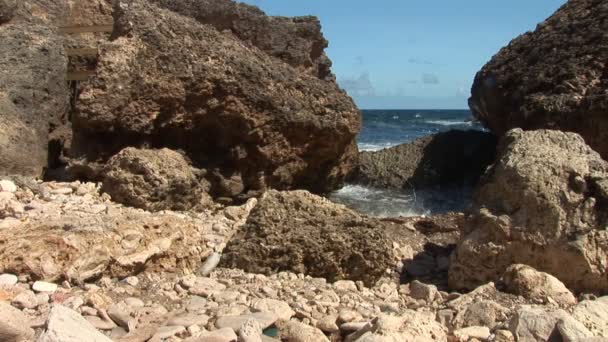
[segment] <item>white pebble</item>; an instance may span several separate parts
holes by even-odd
[[[33,284],[32,289],[37,292],[49,292],[51,293],[56,291],[58,287],[57,284],[40,281],[37,281]]]
[[[17,191],[17,187],[13,181],[7,180],[0,180],[0,191],[8,192],[10,193],[14,193]]]

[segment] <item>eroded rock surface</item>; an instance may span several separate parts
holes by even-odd
[[[473,288],[490,280],[498,280],[504,271],[513,263],[523,263],[555,276],[573,291],[608,291],[608,236],[605,207],[608,200],[608,164],[576,134],[550,130],[526,131],[516,129],[509,132],[500,143],[497,163],[485,174],[475,196],[473,212],[464,225],[461,240],[453,256],[449,273],[450,285],[454,288]]]
[[[179,210],[188,210],[194,207],[200,209],[213,203],[208,194],[209,186],[202,177],[202,170],[193,169],[181,153],[166,149],[154,150],[126,148],[111,158],[103,169],[103,183],[102,190],[112,196],[114,201],[135,207],[154,211],[166,209]]]
[[[359,280],[372,285],[386,270],[394,267],[396,258],[392,251],[392,244],[402,242],[402,246],[410,246],[410,254],[422,250],[425,240],[423,235],[396,225],[386,224],[376,219],[367,218],[345,207],[304,191],[281,192],[269,191],[261,199],[250,215],[246,224],[233,238],[228,244],[221,265],[225,267],[237,267],[250,272],[268,274],[287,270],[317,277],[323,277],[331,281],[343,279]]]
[[[154,0],[158,5],[184,15],[195,19],[201,23],[211,25],[220,31],[228,30],[240,39],[308,74],[330,81],[335,79],[331,71],[331,62],[324,51],[328,44],[321,31],[321,24],[317,18],[312,16],[300,17],[278,17],[268,16],[257,7],[231,0],[206,0],[202,1],[194,0]]]
[[[237,179],[238,187],[229,187],[230,198],[272,187],[280,189],[305,188],[314,191],[324,191],[335,187],[354,168],[356,157],[355,137],[360,127],[359,113],[351,99],[332,81],[325,81],[301,71],[228,33],[144,1],[121,1],[115,12],[114,40],[102,46],[96,75],[83,90],[79,99],[73,127],[75,132],[74,155],[93,161],[105,161],[126,146],[166,147],[183,150],[197,167],[209,170],[209,180],[212,184],[221,183],[211,175],[220,175],[223,180]],[[219,193],[214,197],[224,197],[228,195]]]
[[[63,49],[62,40],[53,29],[38,24],[10,22],[0,26],[0,96],[0,175],[12,174],[41,177],[47,165],[49,131],[59,122],[66,118],[68,107],[68,89],[65,81],[67,58]]]
[[[359,168],[352,181],[381,188],[406,189],[434,186],[457,185],[474,185],[485,170],[494,161],[496,138],[489,133],[477,131],[449,131],[418,139],[413,142],[374,152],[361,152],[360,157]]]
[[[604,157],[608,158],[608,120],[605,115],[608,105],[606,92],[608,81],[605,71],[605,62],[608,57],[608,41],[604,36],[608,28],[608,4],[601,0],[570,0],[547,20],[539,24],[535,30],[519,36],[498,52],[486,66],[476,75],[469,103],[474,115],[497,135],[501,135],[512,128],[518,127],[528,130],[547,128],[580,133],[588,144]]]

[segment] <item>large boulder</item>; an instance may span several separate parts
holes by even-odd
[[[431,186],[454,185],[474,185],[486,169],[494,160],[497,140],[492,134],[479,131],[462,131],[454,130],[418,139],[412,142],[373,152],[361,152],[359,159],[359,167],[354,177],[353,182],[382,188],[405,189]]]
[[[263,195],[243,226],[227,245],[220,266],[232,268],[239,268],[251,273],[271,274],[282,271],[289,271],[325,278],[331,282],[343,279],[360,280],[369,285],[373,284],[384,274],[386,270],[395,266],[397,260],[393,251],[393,242],[402,246],[411,246],[412,252],[421,250],[425,242],[424,237],[417,233],[396,225],[365,217],[345,207],[304,191],[281,192],[272,190]]]
[[[332,81],[326,81],[301,71],[228,33],[145,1],[119,1],[115,9],[114,41],[102,45],[96,76],[85,86],[79,98],[73,124],[75,134],[73,149],[74,156],[92,161],[105,161],[126,146],[141,146],[166,147],[183,150],[195,166],[209,170],[209,175],[222,175],[208,178],[212,183],[218,179],[241,179],[241,193],[254,192],[270,187],[279,189],[302,188],[320,192],[335,188],[355,166],[357,154],[355,138],[360,126],[360,115],[352,100]]]
[[[472,212],[465,223],[459,244],[452,256],[449,278],[450,287],[470,289],[489,281],[498,281],[503,272],[512,264],[522,263],[557,277],[570,289],[576,291],[608,291],[608,232],[605,228],[607,215],[605,209],[608,202],[608,164],[586,144],[578,134],[546,130],[524,132],[520,129],[514,129],[504,136],[498,148],[498,160],[484,176],[476,192]]]
[[[0,96],[0,175],[14,174],[41,177],[47,165],[48,143],[49,132],[55,123],[65,119],[69,104],[68,87],[65,81],[67,61],[61,38],[50,28],[36,24],[16,23],[10,22],[0,26]]]
[[[168,209],[177,210],[186,210],[196,207],[202,208],[211,202],[207,194],[209,187],[205,186],[205,182],[198,179],[202,176],[201,171],[193,168],[182,154],[165,148],[159,150],[139,149],[129,147],[124,149],[109,160],[103,171],[103,183],[102,190],[111,195],[113,200],[124,204],[152,211]]]
[[[220,31],[228,30],[244,41],[306,73],[331,81],[335,79],[331,71],[331,62],[323,50],[329,46],[321,31],[321,25],[318,19],[312,16],[288,18],[268,16],[257,7],[229,0],[154,0],[159,6],[169,9],[185,16],[191,17],[204,24],[212,25]]]
[[[528,299],[545,303],[553,301],[560,305],[569,306],[576,304],[576,299],[572,293],[567,289],[563,283],[551,275],[543,272],[539,272],[533,268],[522,264],[516,264],[509,267],[503,276],[503,282],[508,292],[522,296]]]
[[[608,109],[607,80],[604,61],[608,58],[608,40],[604,37],[608,27],[608,3],[601,0],[570,0],[552,16],[537,26],[536,30],[519,36],[498,52],[486,66],[476,75],[469,103],[474,115],[497,135],[501,135],[511,128],[519,127],[528,130],[544,128],[576,132],[582,135],[587,143],[604,157],[608,159],[608,119],[605,114]]]

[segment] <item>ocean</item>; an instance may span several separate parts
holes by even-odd
[[[350,184],[330,195],[331,200],[345,205],[365,214],[382,217],[429,215],[458,210],[464,210],[470,203],[472,188],[468,187],[408,189],[398,191],[374,188]],[[361,151],[375,151],[412,141],[418,138],[453,129],[466,130],[484,130],[480,124],[472,121],[472,116],[470,110],[363,110],[363,126],[358,138],[358,146]]]

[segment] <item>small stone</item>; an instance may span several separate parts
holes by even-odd
[[[340,331],[340,329],[336,323],[337,319],[337,316],[333,315],[335,316],[328,316],[324,317],[318,321],[317,322],[316,327],[323,331],[323,332],[333,334],[331,333],[336,333]]]
[[[318,329],[308,325],[295,321],[290,321],[279,327],[279,337],[283,340],[291,342],[329,342],[329,340],[322,331]]]
[[[340,325],[340,330],[347,333],[357,331],[368,325],[369,322],[347,322],[349,323],[344,323]]]
[[[95,316],[83,316],[92,326],[99,330],[103,330],[105,331],[115,329],[116,325],[112,320],[108,321],[104,320],[99,317]]]
[[[422,300],[428,303],[432,303],[438,296],[439,294],[436,286],[432,285],[428,285],[420,282],[417,280],[415,280],[410,283],[410,296],[415,299]]]
[[[84,341],[91,342],[111,342],[111,340],[96,329],[84,318],[74,311],[60,305],[54,305],[49,314],[47,321],[47,326],[46,330],[37,341],[40,342],[80,342]]]
[[[68,195],[73,193],[73,189],[71,188],[62,187],[62,188],[53,189],[51,190],[51,194],[60,195]]]
[[[199,271],[199,274],[204,277],[209,275],[217,266],[219,263],[221,259],[221,254],[216,252],[214,252],[208,257],[201,267]]]
[[[208,321],[209,321],[210,317],[206,315],[192,314],[187,314],[170,318],[166,325],[186,326],[187,327],[195,325],[203,326],[207,325]]]
[[[262,338],[261,336],[263,331],[261,325],[257,320],[253,319],[247,319],[241,326],[238,334],[239,338],[239,342],[262,342]]]
[[[129,298],[125,298],[124,301],[126,305],[133,308],[137,308],[144,307],[145,304],[144,303],[141,299],[133,297],[127,297]]]
[[[515,339],[512,333],[508,330],[496,330],[495,333],[494,342],[515,342]]]
[[[13,181],[7,180],[0,180],[0,191],[12,193],[14,193],[17,191],[17,187]]]
[[[124,279],[124,282],[134,287],[136,287],[139,283],[139,279],[135,276],[131,276]]]
[[[291,308],[288,303],[279,300],[269,299],[260,299],[258,300],[254,300],[251,307],[253,311],[260,312],[268,312],[276,315],[280,319],[284,320],[288,320],[296,314]]]
[[[207,306],[208,300],[202,297],[198,296],[192,296],[186,305],[186,310],[190,312],[199,312],[205,310]]]
[[[455,330],[452,334],[462,341],[467,341],[471,338],[479,339],[483,341],[488,340],[491,334],[489,327],[474,326]]]
[[[333,285],[334,288],[339,291],[354,292],[358,291],[357,287],[354,281],[346,280],[338,280],[340,281],[336,281]]]
[[[9,287],[14,285],[17,284],[18,280],[18,277],[15,275],[6,273],[0,275],[0,287]]]
[[[33,291],[29,290],[22,292],[15,296],[11,302],[11,304],[17,308],[22,309],[35,309],[38,305],[38,301],[36,295]]]
[[[230,328],[235,331],[238,331],[244,322],[250,319],[254,319],[258,321],[264,330],[269,327],[277,321],[277,315],[270,313],[259,312],[251,314],[235,316],[227,316],[219,317],[216,322],[216,326],[220,329],[225,328]]]
[[[50,295],[47,293],[39,293],[37,294],[36,295],[36,299],[39,306],[42,305],[48,304],[50,301]]]
[[[196,340],[196,342],[236,342],[238,338],[235,332],[232,328],[224,328],[217,330],[206,333],[201,334]]]
[[[189,287],[188,292],[193,295],[207,297],[211,295],[222,291],[226,289],[225,285],[220,283],[213,279],[209,278],[204,278],[198,277],[193,285]]]
[[[168,338],[175,336],[186,331],[186,328],[183,326],[163,326],[158,329],[151,339],[151,341],[161,341]]]
[[[52,283],[40,281],[36,281],[33,285],[32,287],[34,291],[39,292],[48,292],[52,293],[56,291],[59,285]]]
[[[343,309],[339,312],[337,321],[341,324],[356,321],[360,321],[362,318],[361,314],[353,310],[349,309]]]

